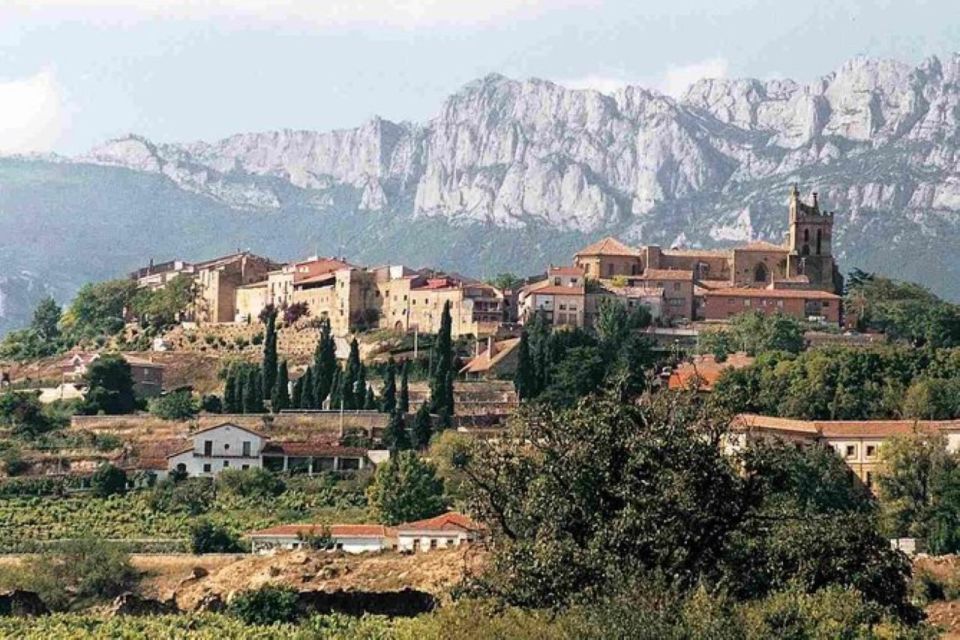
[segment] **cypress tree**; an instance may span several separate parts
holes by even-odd
[[[409,412],[410,405],[409,400],[409,360],[404,360],[402,367],[401,381],[399,397],[397,405],[397,410],[405,414]]]
[[[366,389],[365,398],[363,409],[366,410],[377,410],[377,405],[376,398],[372,386],[368,385]]]
[[[227,413],[238,413],[236,399],[237,395],[236,380],[236,373],[232,369],[227,372],[224,391],[224,411]]]
[[[427,406],[424,403],[415,414],[411,440],[413,447],[420,450],[425,449],[429,444],[432,434],[432,420]]]
[[[242,413],[257,413],[257,407],[256,399],[257,393],[257,370],[252,368],[247,371],[243,382],[242,405]]]
[[[289,389],[288,390],[289,376],[287,361],[285,360],[280,363],[278,374],[271,399],[271,408],[274,413],[278,413],[282,410],[288,408],[290,404]]]
[[[396,388],[396,363],[391,355],[388,361],[384,377],[383,388],[381,393],[382,397],[381,406],[380,410],[385,413],[391,413],[395,411],[397,407]]]
[[[360,409],[365,407],[367,383],[366,376],[366,366],[361,363],[358,375],[354,385],[356,397],[355,398],[356,408]]]
[[[331,392],[329,398],[329,408],[332,410],[338,410],[341,408],[342,400],[342,385],[343,387],[342,371],[339,365],[334,371],[331,387]]]
[[[452,415],[454,411],[454,382],[455,372],[452,366],[447,372],[446,381],[444,387],[444,408],[448,415]]]
[[[264,385],[262,371],[257,369],[252,369],[253,373],[254,385],[255,392],[254,399],[254,413],[261,413],[265,412],[264,397]]]
[[[407,433],[405,422],[402,414],[398,412],[394,412],[391,416],[383,435],[383,443],[390,451],[393,456],[398,452],[410,449],[411,445],[409,437]]]
[[[307,409],[313,409],[317,408],[314,402],[314,394],[312,393],[313,385],[313,368],[308,366],[302,378],[302,386],[300,400],[300,408]]]
[[[517,367],[514,378],[514,384],[518,400],[525,400],[534,397],[535,373],[530,351],[529,338],[526,330],[522,330],[520,338],[520,342],[518,346],[518,356]]]
[[[452,396],[452,391],[448,391],[448,385],[453,381],[449,374],[452,372],[453,358],[451,305],[448,300],[444,305],[441,320],[441,325],[433,348],[430,377],[430,402],[432,411],[438,412],[445,407],[452,410],[452,404],[448,405]]]
[[[271,305],[265,309],[266,315],[265,323],[266,325],[261,372],[263,392],[262,398],[271,398],[276,380],[278,369],[276,325],[277,309]]]
[[[321,327],[321,336],[314,354],[314,366],[317,372],[315,379],[315,393],[317,406],[320,407],[331,392],[334,374],[337,367],[335,341],[332,332],[329,319],[323,317]]]
[[[359,353],[359,346],[355,337],[351,343],[349,356],[347,361],[347,365],[343,375],[342,388],[342,396],[343,404],[345,409],[357,409],[362,402],[363,398],[363,389],[358,387],[357,384],[360,380],[362,368]]]
[[[303,376],[302,376],[296,380],[294,384],[290,405],[294,408],[302,408]]]

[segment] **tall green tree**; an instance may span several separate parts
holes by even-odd
[[[366,378],[366,366],[361,363],[357,378],[354,384],[356,397],[356,408],[361,409],[365,408],[366,393],[368,386]]]
[[[13,435],[31,438],[39,435],[56,427],[56,424],[45,415],[41,404],[36,393],[8,391],[0,394],[0,424],[9,429]]]
[[[517,367],[514,378],[514,386],[517,394],[518,400],[522,401],[533,397],[535,393],[536,374],[533,360],[530,351],[529,336],[526,330],[522,330],[520,338],[520,342],[518,346],[518,354]]]
[[[31,327],[38,337],[43,341],[47,343],[52,343],[59,339],[60,335],[59,323],[62,315],[62,310],[52,297],[46,296],[39,303],[34,312]]]
[[[334,375],[338,365],[336,358],[336,347],[329,319],[324,317],[321,321],[321,329],[320,336],[314,356],[314,367],[316,372],[315,381],[315,404],[319,408],[331,393]]]
[[[383,442],[387,449],[394,455],[399,451],[407,450],[411,448],[411,444],[403,414],[395,412],[391,415],[383,434]]]
[[[238,388],[238,382],[236,372],[230,369],[226,375],[223,400],[223,408],[225,413],[231,414],[240,413],[242,408],[242,393]]]
[[[87,394],[83,402],[82,411],[88,414],[104,413],[109,415],[133,413],[137,405],[130,365],[121,355],[106,355],[97,359],[89,365],[85,378],[88,388]]]
[[[251,413],[264,413],[262,389],[262,382],[260,379],[260,371],[254,367],[247,370],[243,386],[243,413]]]
[[[392,413],[397,409],[396,363],[392,356],[390,356],[387,363],[383,381],[383,387],[381,393],[381,406],[380,410],[385,413]]]
[[[302,408],[302,401],[304,377],[303,375],[294,382],[291,400],[291,406],[295,408]]]
[[[265,308],[265,334],[263,346],[263,356],[261,370],[261,375],[263,390],[263,398],[267,399],[272,397],[278,371],[277,337],[276,325],[277,310],[272,304]]]
[[[373,481],[367,491],[368,501],[380,522],[390,525],[413,521],[438,515],[446,509],[447,501],[443,492],[443,483],[436,475],[436,471],[433,465],[420,459],[414,451],[404,451],[377,466]]]
[[[414,449],[420,450],[424,450],[429,446],[432,435],[432,419],[426,404],[422,404],[414,416],[414,424],[412,430],[411,444]]]
[[[397,410],[405,414],[409,412],[410,405],[409,398],[409,360],[404,360],[401,366],[401,378],[400,391],[397,406]]]
[[[315,409],[319,408],[315,402],[315,396],[313,391],[315,387],[314,376],[314,370],[312,366],[308,366],[304,374],[301,378],[302,382],[302,388],[299,408],[306,409]]]
[[[357,387],[362,375],[362,364],[360,359],[358,342],[355,337],[351,342],[350,347],[350,351],[342,379],[342,400],[344,408],[348,410],[354,410],[360,408],[363,398],[363,390]]]
[[[378,405],[375,394],[371,385],[367,385],[366,390],[363,408],[364,410],[373,411],[378,409]]]
[[[441,322],[432,353],[430,379],[430,403],[432,412],[438,413],[446,407],[449,414],[453,414],[453,394],[451,373],[453,369],[454,359],[452,336],[452,325],[451,306],[448,300],[444,305],[441,317]]]
[[[332,410],[339,410],[343,405],[343,388],[344,382],[342,369],[338,366],[334,371],[334,373],[331,385],[331,392],[329,398],[329,408]]]
[[[283,360],[280,364],[278,373],[271,400],[271,408],[274,413],[278,413],[283,410],[289,408],[290,404],[289,389],[289,374],[287,361]]]

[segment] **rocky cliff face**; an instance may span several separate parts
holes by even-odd
[[[767,209],[781,205],[789,181],[820,189],[823,203],[840,211],[843,226],[870,212],[890,211],[923,229],[926,223],[943,218],[955,223],[960,205],[960,54],[945,60],[930,58],[918,66],[859,58],[807,86],[788,80],[701,80],[679,101],[635,86],[609,96],[590,90],[570,90],[540,79],[521,82],[494,75],[473,82],[444,102],[437,117],[421,126],[375,119],[356,129],[330,132],[287,131],[238,135],[213,143],[155,145],[137,136],[113,141],[93,150],[84,160],[165,174],[183,188],[241,208],[280,208],[286,185],[313,192],[312,203],[319,208],[335,206],[336,194],[347,188],[356,209],[518,227],[536,223],[567,230],[590,232],[623,227],[632,235],[674,240],[673,228],[695,244],[775,234],[782,225],[782,210],[767,221]]]

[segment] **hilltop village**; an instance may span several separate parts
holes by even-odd
[[[682,577],[681,590],[707,579],[730,589],[736,608],[710,601],[738,624],[785,599],[800,608],[846,598],[874,623],[911,634],[936,593],[918,597],[910,563],[960,550],[960,340],[960,308],[918,286],[851,269],[845,281],[833,256],[834,213],[822,209],[816,193],[803,200],[796,185],[789,190],[784,243],[755,241],[723,250],[632,245],[607,236],[533,277],[503,274],[489,281],[407,265],[359,266],[342,257],[313,257],[284,264],[244,251],[210,260],[153,262],[124,278],[85,286],[64,310],[53,299],[40,302],[30,327],[6,336],[0,348],[0,605],[40,612],[112,604],[114,615],[227,616],[253,626],[270,621],[289,624],[333,613],[384,617],[350,619],[396,631],[394,618],[457,615],[466,605],[448,602],[459,589],[527,610],[573,602],[583,593],[664,568]],[[94,587],[62,560],[69,552],[111,568]],[[756,638],[780,634],[776,615],[762,618]],[[607,617],[578,622],[604,637]],[[16,568],[4,572],[2,554],[39,553],[10,561]],[[805,560],[825,557],[814,571]]]

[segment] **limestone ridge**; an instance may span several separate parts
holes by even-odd
[[[783,202],[783,186],[799,177],[804,184],[817,187],[829,206],[852,216],[893,209],[921,225],[930,216],[956,219],[960,206],[960,54],[945,59],[929,58],[916,67],[894,61],[859,58],[806,86],[790,80],[706,79],[695,83],[679,101],[640,87],[627,87],[610,96],[592,90],[573,90],[542,80],[516,81],[494,74],[468,84],[445,101],[436,117],[421,126],[375,118],[357,128],[330,132],[282,131],[236,135],[213,143],[155,144],[135,136],[107,142],[79,160],[165,174],[181,187],[239,208],[280,208],[284,195],[268,177],[317,194],[312,201],[320,209],[333,203],[326,193],[345,186],[355,193],[356,209],[484,222],[510,228],[535,222],[562,229],[589,232],[626,225],[636,237],[671,227],[679,214],[685,226],[676,229],[694,243],[763,236],[767,225],[759,211]],[[782,186],[770,203],[768,181]]]

